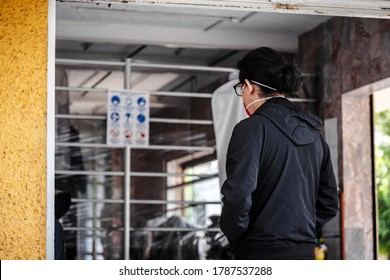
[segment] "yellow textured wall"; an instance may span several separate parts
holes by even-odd
[[[0,0],[0,7],[0,259],[46,259],[46,105],[47,83],[47,58],[48,0]]]

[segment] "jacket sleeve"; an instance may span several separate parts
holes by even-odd
[[[258,129],[253,129],[249,122],[241,122],[234,127],[227,154],[226,167],[227,179],[223,184],[221,189],[223,206],[221,215],[220,224],[221,229],[231,244],[238,239],[247,229],[249,222],[249,213],[252,203],[252,192],[256,189],[260,154],[260,137],[255,135]]]
[[[325,149],[324,158],[322,164],[320,178],[319,186],[317,195],[316,208],[316,230],[319,231],[322,227],[326,223],[336,216],[339,208],[338,197],[338,190],[336,182],[332,164],[331,162],[329,148],[327,144],[324,139],[322,139]]]

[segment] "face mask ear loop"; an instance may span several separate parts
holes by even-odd
[[[262,98],[254,101],[248,104],[245,109],[247,109],[252,105],[255,103],[265,100],[267,100],[275,97],[273,96],[269,96],[271,97]]]

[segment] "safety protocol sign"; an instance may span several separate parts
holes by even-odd
[[[130,146],[147,146],[149,143],[149,113],[150,109],[149,102],[149,92],[144,91],[126,90],[109,90],[108,94],[107,121],[107,145]]]

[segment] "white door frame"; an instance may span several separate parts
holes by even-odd
[[[55,49],[56,31],[55,33],[56,25],[56,0],[48,0],[48,45],[47,52],[48,54],[47,67],[47,129],[46,133],[47,141],[46,153],[47,167],[47,201],[46,208],[47,206],[46,221],[46,259],[51,260],[55,259],[55,242],[54,237],[55,233],[54,214],[55,213],[54,206],[54,198],[55,186],[54,188],[55,176]]]

